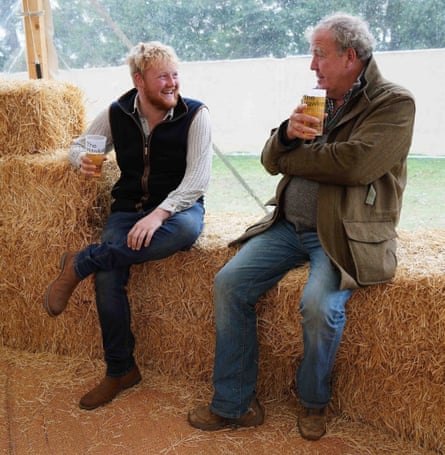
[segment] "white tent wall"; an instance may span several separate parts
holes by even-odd
[[[255,59],[180,63],[180,72],[183,95],[200,99],[208,105],[211,112],[215,144],[225,153],[238,152],[259,153],[271,129],[285,119],[299,100],[304,89],[313,86],[315,79],[310,69],[310,56],[279,59]],[[411,153],[416,155],[445,156],[445,135],[443,107],[445,103],[445,49],[375,53],[376,59],[385,78],[407,87],[415,95],[417,106],[416,123]],[[114,67],[79,70],[60,70],[56,79],[66,80],[80,87],[84,91],[88,117],[91,118],[118,96],[132,86],[127,66]],[[6,77],[28,78],[26,74],[0,75]]]

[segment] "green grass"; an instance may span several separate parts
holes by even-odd
[[[281,176],[271,176],[263,169],[258,156],[246,155],[225,155],[225,157],[247,184],[248,190],[242,185],[234,174],[219,156],[215,155],[213,161],[213,175],[206,201],[206,205],[208,213],[219,213],[224,212],[248,216],[256,215],[259,217],[264,215],[264,210],[260,207],[260,203],[264,203],[274,195],[275,188]],[[404,201],[399,228],[408,230],[423,229],[445,229],[445,159],[435,158],[413,158],[408,158],[408,183],[404,195]]]

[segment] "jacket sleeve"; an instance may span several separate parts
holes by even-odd
[[[303,144],[303,141],[299,139],[289,141],[286,136],[285,132],[287,128],[288,120],[285,120],[279,127],[272,130],[271,134],[264,147],[261,157],[261,162],[265,168],[270,174],[275,175],[281,173],[279,163],[282,156]]]
[[[363,97],[361,109],[358,115],[350,116],[346,114],[328,138],[328,143],[306,142],[300,141],[287,146],[280,137],[280,129],[271,136],[262,151],[262,161],[267,170],[272,173],[280,173],[302,177],[324,183],[352,186],[357,185],[366,185],[376,180],[406,158],[411,142],[414,121],[415,107],[413,98],[404,90],[389,90],[370,101]]]

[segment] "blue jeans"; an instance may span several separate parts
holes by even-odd
[[[288,271],[310,261],[310,273],[301,298],[299,308],[302,318],[304,357],[296,373],[297,392],[303,405],[310,408],[322,408],[329,403],[331,396],[331,373],[346,319],[345,304],[353,290],[339,290],[340,277],[338,270],[334,268],[320,244],[317,233],[311,231],[297,233],[292,224],[282,219],[266,231],[250,239],[240,250],[216,275],[214,285],[216,332],[216,347],[213,378],[214,394],[210,408],[215,414],[228,418],[238,418],[247,412],[251,401],[255,394],[258,369],[258,352],[256,310],[255,306],[260,296],[280,281]]]
[[[104,353],[107,366],[106,374],[113,377],[118,377],[124,375],[134,367],[135,363],[133,355],[135,341],[131,328],[131,320],[130,307],[126,291],[131,265],[165,258],[179,251],[188,250],[198,238],[203,228],[204,208],[202,202],[197,202],[189,209],[172,215],[154,234],[149,247],[143,247],[138,251],[134,251],[127,246],[127,234],[136,222],[149,213],[125,212],[115,212],[110,215],[104,227],[102,235],[102,243],[89,245],[76,255],[74,268],[81,279],[85,278],[95,272],[96,301],[102,333]]]

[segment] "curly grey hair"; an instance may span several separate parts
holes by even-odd
[[[313,28],[309,30],[307,36],[309,40],[316,31],[323,30],[329,30],[333,32],[334,38],[338,48],[339,54],[349,48],[353,48],[356,52],[357,56],[360,60],[365,61],[371,56],[375,45],[375,39],[369,29],[368,23],[358,17],[343,13],[336,13],[325,17]]]

